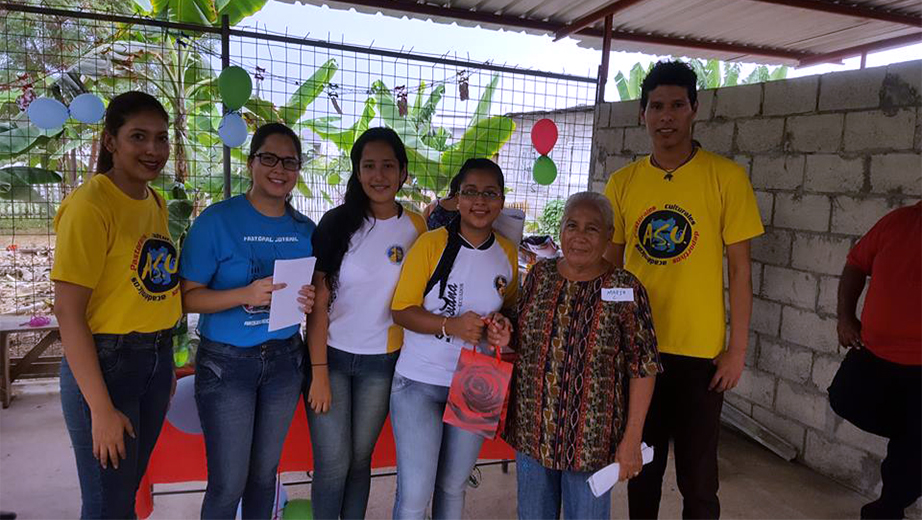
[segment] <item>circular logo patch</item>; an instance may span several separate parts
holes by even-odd
[[[149,238],[144,243],[138,258],[137,275],[146,290],[151,293],[163,293],[171,290],[179,284],[178,269],[178,255],[173,244],[165,240],[154,238]]]
[[[648,215],[641,223],[638,230],[640,245],[649,256],[658,259],[669,259],[681,255],[688,247],[692,238],[692,227],[688,219],[680,213],[672,210],[659,210]]]
[[[405,255],[404,250],[401,246],[397,245],[391,245],[387,250],[387,257],[391,263],[397,265],[401,264],[403,260]]]
[[[501,297],[504,297],[505,295],[506,288],[508,284],[508,280],[503,276],[499,275],[494,280],[494,286],[497,291]]]

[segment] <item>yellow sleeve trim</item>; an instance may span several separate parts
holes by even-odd
[[[402,310],[414,306],[421,306],[425,298],[424,290],[437,265],[440,258],[447,244],[447,229],[439,228],[421,235],[410,249],[403,264],[392,302],[391,310]]]
[[[417,231],[418,235],[424,234],[427,230],[427,226],[425,221],[421,215],[413,211],[407,210],[405,209],[406,214],[408,215]]]

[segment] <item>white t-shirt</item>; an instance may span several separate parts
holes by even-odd
[[[425,227],[422,217],[415,213],[403,210],[400,215],[384,220],[367,219],[351,238],[349,248],[342,261],[335,298],[329,311],[328,346],[350,353],[368,355],[389,353],[401,348],[403,337],[403,329],[393,323],[390,306],[394,290],[400,275],[400,269],[407,252]]]
[[[518,285],[517,255],[514,245],[497,233],[477,249],[464,241],[447,279],[444,295],[440,298],[438,283],[424,296],[425,287],[437,266],[447,244],[448,232],[445,228],[439,228],[420,236],[408,254],[394,296],[392,309],[400,310],[419,305],[429,312],[442,316],[453,317],[472,311],[482,316],[507,308],[514,308]],[[406,329],[403,347],[395,369],[402,377],[433,385],[450,386],[462,348],[473,348],[472,344],[451,336],[421,334]]]

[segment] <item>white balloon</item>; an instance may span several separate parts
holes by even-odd
[[[194,394],[194,386],[195,376],[191,375],[178,379],[175,392],[171,400],[170,408],[167,413],[166,419],[175,427],[182,432],[190,434],[202,434],[202,430]]]
[[[60,128],[67,121],[68,115],[68,110],[66,106],[58,100],[47,97],[41,97],[32,101],[27,109],[27,114],[32,124],[41,129],[51,129]]]
[[[104,117],[105,109],[103,102],[98,96],[88,93],[84,93],[74,98],[70,105],[70,114],[74,119],[87,124],[92,124],[97,122]]]
[[[245,122],[239,114],[231,112],[227,114],[223,117],[218,130],[219,137],[225,145],[232,148],[241,146],[246,140],[248,134],[248,130]]]

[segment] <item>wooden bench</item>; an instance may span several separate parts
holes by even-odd
[[[12,397],[12,382],[23,377],[43,375],[53,375],[54,364],[60,365],[60,357],[46,358],[40,357],[48,347],[60,338],[56,319],[52,315],[50,324],[39,327],[29,327],[29,316],[3,315],[0,319],[0,347],[3,351],[0,355],[0,400],[3,408],[8,408]],[[29,351],[24,357],[14,360],[16,364],[11,366],[10,352],[10,335],[28,332],[46,332],[41,338]]]

